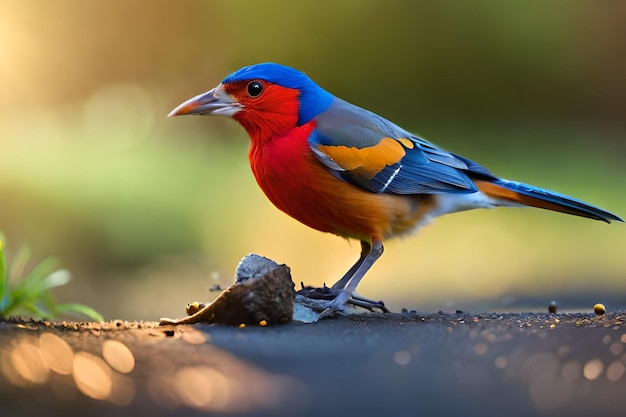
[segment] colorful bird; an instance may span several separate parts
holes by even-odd
[[[447,151],[409,132],[380,116],[336,97],[319,86],[302,72],[276,63],[263,63],[245,67],[229,75],[216,87],[183,103],[168,115],[219,115],[231,117],[241,124],[251,138],[249,160],[253,174],[264,193],[277,208],[311,228],[360,241],[362,249],[358,260],[328,291],[334,296],[327,306],[340,311],[347,302],[364,307],[385,309],[384,304],[358,296],[355,291],[363,276],[383,253],[383,240],[412,233],[438,216],[470,209],[503,206],[531,206],[603,221],[624,221],[616,215],[572,197],[530,185],[499,178],[481,165],[466,158]]]

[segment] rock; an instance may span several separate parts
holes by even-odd
[[[241,283],[251,279],[258,278],[274,270],[279,267],[279,264],[268,258],[255,254],[249,254],[241,260],[236,269],[235,275],[236,279],[236,283]]]
[[[296,294],[294,303],[293,320],[298,321],[304,323],[313,323],[319,321],[320,317],[320,312],[316,311],[310,304],[311,300],[308,299],[300,294]]]
[[[284,264],[280,265],[270,259],[254,254],[250,254],[242,259],[236,270],[236,282],[220,294],[216,300],[188,317],[174,320],[165,318],[160,321],[161,325],[206,323],[238,326],[242,324],[246,325],[273,324],[285,323],[292,320],[295,294],[294,284],[292,280],[289,267]]]

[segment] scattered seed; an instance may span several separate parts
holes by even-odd
[[[557,313],[557,306],[556,301],[552,300],[553,301],[550,301],[548,309],[549,313],[550,313],[554,314]]]
[[[598,315],[604,315],[606,311],[605,306],[602,304],[598,303],[596,304],[595,304],[593,308],[595,313]]]
[[[196,301],[196,302],[191,303],[186,305],[186,312],[188,315],[192,315],[196,313],[206,306],[205,305]]]

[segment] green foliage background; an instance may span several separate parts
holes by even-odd
[[[291,265],[295,282],[330,283],[344,272],[357,255],[358,246],[305,228],[273,209],[257,188],[246,164],[247,136],[235,123],[217,118],[164,118],[180,102],[214,86],[227,74],[243,65],[270,60],[301,68],[334,94],[381,114],[444,147],[481,162],[500,175],[565,192],[626,216],[626,83],[626,3],[619,1],[378,1],[370,0],[301,2],[117,0],[107,2],[0,0],[0,228],[13,243],[28,243],[41,258],[54,253],[75,278],[59,297],[93,306],[108,317],[143,318],[182,314],[185,302],[213,297],[204,290],[216,282],[228,286],[238,259],[252,251]],[[392,305],[427,310],[445,307],[515,309],[530,295],[540,304],[552,298],[580,301],[582,306],[606,299],[623,308],[625,226],[603,224],[535,210],[499,210],[458,214],[440,219],[413,239],[389,243],[384,257],[359,288],[364,295],[385,299]]]

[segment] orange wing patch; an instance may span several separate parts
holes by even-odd
[[[406,152],[403,146],[396,139],[388,138],[384,138],[377,144],[370,147],[361,148],[329,145],[319,145],[318,149],[327,155],[338,165],[344,169],[350,171],[354,171],[368,178],[372,178],[379,172],[387,166],[395,164],[405,156]],[[405,144],[407,148],[413,147],[412,141],[409,146]],[[409,141],[405,138],[404,141]]]

